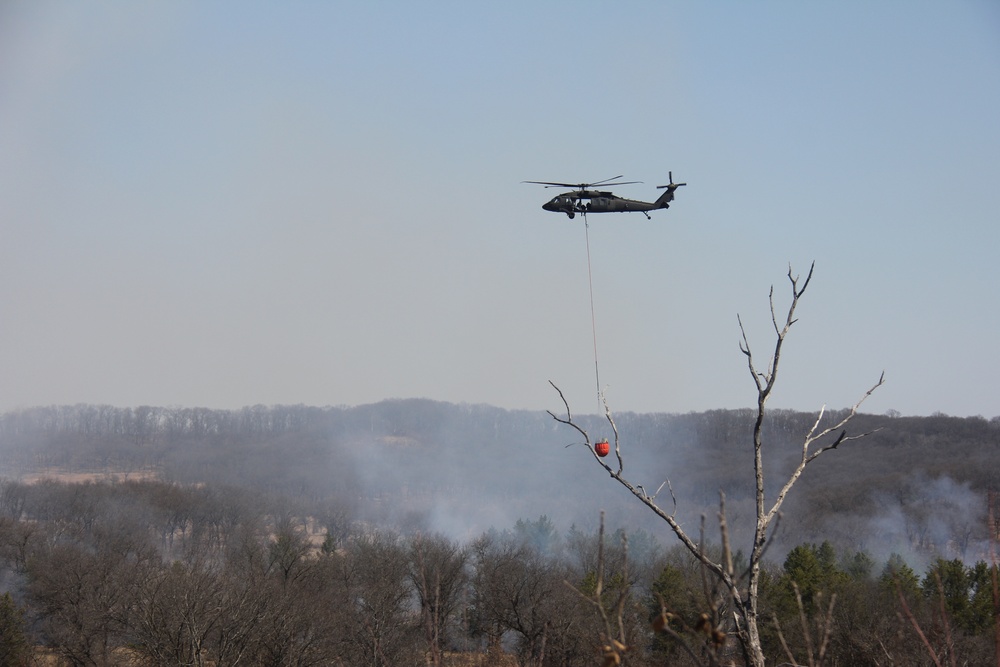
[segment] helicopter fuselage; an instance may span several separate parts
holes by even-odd
[[[545,210],[552,212],[562,212],[572,218],[578,213],[641,212],[646,212],[669,207],[669,201],[673,199],[672,192],[667,193],[655,202],[647,202],[628,199],[617,196],[610,192],[586,191],[577,191],[556,196],[541,207]]]
[[[636,182],[617,182],[620,176],[595,183],[580,184],[575,186],[568,183],[533,181],[524,181],[528,183],[539,184],[548,187],[576,187],[577,189],[556,196],[542,206],[545,211],[565,213],[569,218],[574,218],[576,214],[619,212],[642,212],[649,218],[649,211],[668,208],[676,189],[685,185],[685,183],[674,183],[670,172],[670,184],[657,187],[667,190],[653,202],[633,200],[617,196],[611,192],[589,189],[595,185],[626,185]]]

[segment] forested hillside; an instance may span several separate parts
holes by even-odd
[[[570,446],[580,437],[543,412],[509,411],[482,405],[459,405],[422,400],[392,400],[359,407],[254,406],[234,411],[181,408],[124,408],[85,405],[25,409],[0,416],[0,475],[12,481],[43,473],[88,471],[151,476],[162,481],[243,489],[255,498],[278,497],[301,504],[316,516],[326,513],[404,530],[431,529],[462,539],[544,513],[562,527],[591,524],[602,508],[613,523],[657,530],[657,522],[605,477],[584,448]],[[787,548],[804,541],[830,541],[845,549],[863,549],[883,557],[895,552],[928,559],[937,555],[973,559],[985,553],[987,492],[1000,488],[1000,419],[857,415],[851,431],[875,433],[844,446],[811,467],[788,501],[779,541]],[[637,482],[653,490],[668,479],[677,499],[677,513],[691,522],[717,511],[719,490],[724,490],[737,540],[752,519],[751,410],[716,410],[699,414],[616,414],[626,465]],[[779,471],[798,459],[802,437],[815,422],[815,414],[771,411],[767,421],[768,469]],[[580,421],[595,435],[608,430],[604,418],[584,417]],[[824,417],[831,424],[839,415],[834,412]]]
[[[704,619],[725,616],[708,600],[700,567],[643,508],[621,492],[568,430],[546,414],[416,400],[396,400],[355,408],[255,407],[237,411],[81,406],[29,409],[0,416],[0,565],[7,594],[0,595],[0,662],[22,665],[41,649],[72,665],[480,665],[564,666],[597,663],[603,628],[594,602],[618,609],[629,665],[702,664],[708,652],[734,659],[737,649],[720,624],[713,632]],[[851,428],[873,434],[828,454],[796,488],[761,587],[761,609],[771,620],[761,638],[769,662],[808,661],[813,649],[799,613],[816,632],[829,632],[830,665],[926,664],[954,654],[967,664],[989,664],[996,618],[988,547],[998,528],[987,519],[1000,456],[1000,420],[859,415]],[[715,411],[696,414],[616,415],[627,470],[652,489],[669,478],[679,516],[696,533],[700,514],[709,516],[711,551],[720,489],[725,491],[735,550],[746,542],[752,485],[748,438],[753,414],[748,411]],[[790,465],[816,415],[775,411],[766,425],[775,470]],[[609,426],[602,417],[577,418],[595,435]],[[601,559],[597,529],[601,509],[609,525]]]

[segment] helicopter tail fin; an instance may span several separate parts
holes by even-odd
[[[657,186],[658,189],[667,189],[655,202],[659,208],[669,208],[669,202],[674,199],[674,193],[677,188],[687,185],[684,183],[674,183],[672,179],[672,172],[668,172],[670,182],[666,185]]]

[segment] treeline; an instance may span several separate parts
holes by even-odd
[[[28,665],[37,646],[45,646],[70,665],[369,665],[380,667],[493,664],[544,667],[598,664],[606,640],[596,600],[625,628],[627,665],[700,665],[707,643],[721,644],[738,661],[729,627],[706,628],[704,618],[728,618],[724,610],[710,610],[703,573],[689,553],[662,545],[646,531],[608,531],[600,554],[596,522],[563,530],[547,517],[519,520],[504,531],[490,530],[462,542],[439,534],[384,530],[346,515],[306,516],[286,500],[254,496],[237,490],[142,481],[71,484],[6,482],[0,488],[0,561],[9,595],[0,596],[0,664]],[[806,664],[825,640],[825,664],[876,665],[929,665],[955,657],[958,664],[992,664],[997,605],[992,592],[996,566],[938,558],[920,575],[897,555],[880,563],[864,552],[839,552],[830,543],[798,545],[768,570],[761,593],[765,647],[769,662]]]
[[[372,523],[405,531],[415,528],[467,539],[491,527],[543,512],[562,524],[590,522],[603,509],[620,524],[659,531],[655,518],[611,484],[582,447],[569,446],[579,439],[543,412],[509,411],[482,405],[459,405],[423,400],[392,400],[358,407],[255,406],[237,410],[79,405],[32,408],[0,414],[0,476],[16,480],[35,473],[86,471],[149,475],[168,482],[225,486],[296,499],[321,514],[330,505],[346,508]],[[810,468],[788,500],[777,549],[783,552],[804,541],[831,541],[839,549],[868,551],[883,559],[894,551],[921,558],[922,566],[937,556],[973,560],[984,557],[990,533],[986,513],[987,495],[1000,487],[1000,418],[905,417],[894,414],[856,416],[853,432],[872,432],[869,437],[845,445]],[[689,524],[716,513],[720,489],[726,493],[735,544],[752,534],[753,492],[751,431],[755,412],[749,409],[683,414],[615,414],[626,464],[645,488],[655,489],[668,479],[678,500],[677,514]],[[816,414],[773,410],[766,423],[768,481],[776,484],[800,455],[801,438],[815,422]],[[578,421],[596,437],[612,435],[605,419],[586,415]],[[833,423],[843,412],[829,411],[825,423]]]

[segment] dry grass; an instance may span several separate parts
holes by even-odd
[[[62,667],[69,664],[66,660],[57,654],[54,650],[39,646],[34,648],[33,654],[31,658],[31,664],[35,667]]]
[[[444,652],[442,662],[444,667],[519,667],[516,657],[510,654],[503,654],[490,656],[482,652]]]
[[[127,472],[97,471],[85,472],[70,472],[60,469],[53,468],[25,474],[20,476],[18,481],[25,484],[33,484],[47,480],[70,484],[90,482],[112,482],[150,480],[159,480],[159,471],[153,470],[146,470]]]

